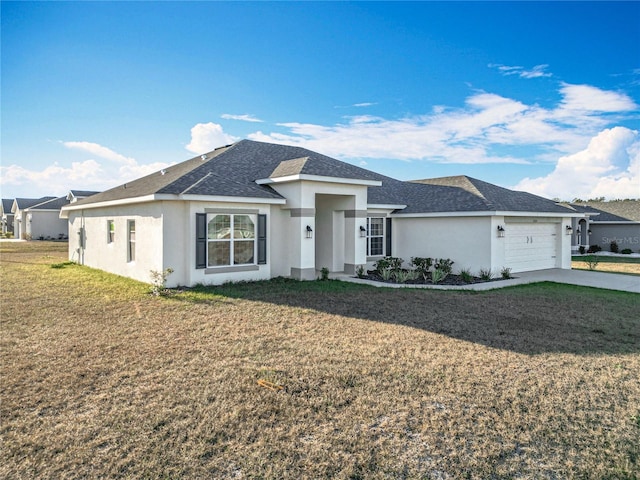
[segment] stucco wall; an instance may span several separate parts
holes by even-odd
[[[603,224],[591,223],[589,227],[592,233],[589,236],[589,245],[599,245],[605,251],[609,251],[611,242],[615,240],[620,250],[628,248],[637,253],[640,251],[640,224],[631,224],[627,225],[621,224]]]
[[[48,237],[56,239],[61,235],[59,234],[68,235],[68,224],[66,220],[59,218],[59,211],[42,211],[34,210],[27,213],[26,234],[31,236],[31,238],[35,240],[41,238],[45,239]]]
[[[492,268],[491,257],[492,222],[490,217],[421,218],[407,218],[393,217],[393,248],[392,255],[402,257],[408,267],[411,257],[449,258],[455,262],[453,266],[454,272],[458,272],[461,268],[468,268],[475,273],[481,268]]]

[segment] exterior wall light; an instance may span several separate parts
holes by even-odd
[[[567,234],[571,234],[573,229],[572,228],[570,225],[568,225],[564,228],[566,228],[566,232]],[[579,229],[577,233],[580,233]]]
[[[588,229],[587,232],[588,235],[591,235],[592,233],[591,229]]]
[[[360,232],[360,237],[366,237],[366,229],[365,227],[361,225],[359,228]]]
[[[505,229],[500,224],[497,228],[497,233],[498,237],[504,237],[505,235]]]
[[[311,226],[307,225],[306,228],[306,238],[313,238],[313,230]]]
[[[577,235],[580,235],[581,234],[581,230],[579,227],[576,232]],[[570,231],[569,232],[570,234]]]

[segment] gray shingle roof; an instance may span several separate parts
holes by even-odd
[[[54,198],[29,207],[27,207],[31,210],[59,210],[65,205],[69,204],[69,200],[64,196],[62,197]]]
[[[16,205],[18,209],[25,209],[44,202],[55,199],[55,197],[51,196],[42,197],[37,199],[31,198],[17,198],[14,200]]]
[[[70,192],[73,196],[78,197],[88,197],[96,194],[101,192],[95,191],[94,191],[74,190],[70,190]]]
[[[155,194],[180,194],[279,199],[284,198],[268,185],[256,184],[257,180],[294,175],[308,175],[382,182],[381,186],[368,186],[368,204],[407,205],[400,213],[460,212],[469,211],[523,211],[565,213],[572,211],[549,200],[523,192],[516,192],[468,177],[451,177],[410,182],[396,180],[300,147],[273,144],[243,140],[234,144],[217,149],[207,154],[205,160],[199,156],[120,186],[79,201],[74,204],[79,206],[93,203],[139,197]]]
[[[620,201],[602,202],[596,201],[585,203],[576,203],[569,205],[577,211],[583,213],[597,214],[590,217],[590,221],[595,223],[600,222],[630,222],[640,222],[640,200],[624,200]]]
[[[2,209],[3,213],[10,213],[12,208],[13,202],[14,199],[9,199],[3,198],[2,201]]]

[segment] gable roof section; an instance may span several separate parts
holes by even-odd
[[[14,199],[12,206],[11,211],[14,212],[18,210],[23,210],[47,201],[55,199],[56,198],[51,196],[42,197],[37,199],[31,198],[18,198]]]
[[[430,179],[416,180],[411,184],[428,186],[431,190],[428,194],[424,192],[417,196],[415,203],[409,206],[402,213],[433,212],[497,211],[510,212],[571,213],[571,209],[560,205],[551,200],[525,192],[511,190],[467,176],[453,176]]]

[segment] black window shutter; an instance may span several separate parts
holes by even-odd
[[[392,254],[392,219],[390,218],[386,218],[386,233],[385,244],[386,242],[385,255],[387,256],[391,256]]]
[[[259,214],[258,217],[258,264],[267,264],[267,227],[266,229],[267,216],[264,214]]]
[[[202,213],[196,213],[196,269],[201,269],[206,268],[206,258],[207,236],[206,214]]]

